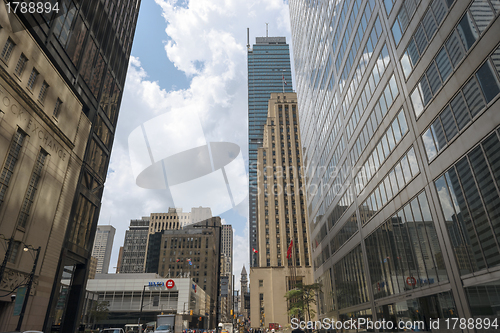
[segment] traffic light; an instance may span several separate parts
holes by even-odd
[[[190,314],[192,317],[193,314],[193,310],[190,310]]]
[[[200,315],[199,320],[200,321],[202,321],[202,317]]]
[[[231,308],[230,313],[232,316],[233,314],[233,310]]]

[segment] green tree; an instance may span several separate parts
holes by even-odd
[[[92,304],[90,311],[90,315],[89,317],[93,319],[93,323],[99,322],[107,319],[109,315],[109,302],[107,301],[97,301]]]
[[[312,304],[316,304],[316,294],[321,288],[321,283],[314,283],[309,285],[305,285],[301,283],[298,283],[295,289],[289,290],[285,295],[288,305],[288,311],[289,315],[299,318],[304,317],[307,313],[308,320],[312,320],[316,312],[311,306]]]

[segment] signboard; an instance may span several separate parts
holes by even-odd
[[[168,289],[172,289],[175,285],[174,280],[170,279],[168,281],[167,279],[166,286]]]
[[[416,284],[416,279],[413,277],[407,277],[406,282],[407,284],[411,286],[415,286]]]
[[[14,316],[19,316],[22,310],[22,305],[23,307],[24,300],[26,293],[26,286],[24,286],[19,288],[18,289],[16,295],[15,303],[13,313]]]
[[[164,282],[149,282],[148,285],[150,287],[161,287],[165,285]]]
[[[229,277],[227,276],[223,276],[219,279],[221,279],[221,284],[220,295],[223,297],[227,297],[228,295],[228,291]]]

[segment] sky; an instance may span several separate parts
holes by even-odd
[[[291,45],[288,4],[282,0],[195,0],[185,1],[163,0],[142,0],[118,121],[103,197],[99,225],[112,224],[116,229],[109,271],[114,274],[117,264],[118,253],[131,219],[138,219],[151,213],[167,212],[169,207],[182,207],[184,211],[190,211],[191,207],[213,202],[212,211],[222,218],[222,223],[233,225],[233,273],[238,281],[243,264],[248,268],[249,251],[248,244],[248,184],[245,168],[248,164],[247,133],[247,28],[250,28],[250,44],[255,44],[255,37],[265,36],[267,22],[270,36],[284,36]],[[210,167],[208,171],[202,165],[203,158],[208,142],[211,148],[211,157],[206,164]],[[217,166],[216,147],[223,149],[227,161]],[[216,185],[223,175],[230,187]],[[172,181],[171,174],[177,172],[178,181]],[[169,186],[165,184],[163,176],[166,172]],[[193,154],[183,156],[188,151]],[[222,142],[226,144],[213,145]]]

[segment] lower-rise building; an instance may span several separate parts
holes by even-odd
[[[156,273],[165,278],[190,278],[204,290],[210,297],[210,323],[215,324],[218,318],[217,314],[218,296],[219,292],[221,231],[222,226],[220,217],[212,217],[212,218],[185,226],[181,229],[160,231],[149,235],[149,240],[146,263],[146,273]]]
[[[123,327],[127,324],[142,323],[146,329],[146,324],[157,321],[157,316],[161,314],[175,316],[175,333],[180,333],[185,329],[193,328],[200,329],[207,329],[214,326],[209,320],[210,296],[195,283],[192,278],[164,278],[156,274],[138,273],[130,274],[124,273],[122,274],[97,274],[95,278],[87,282],[87,293],[92,297],[97,294],[97,302],[106,302],[108,311],[108,317],[96,323],[100,326],[113,327]],[[84,319],[91,316],[86,312]]]

